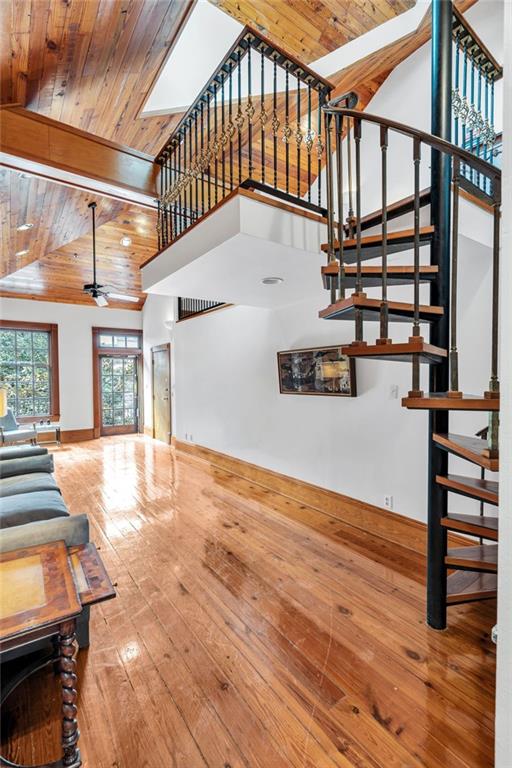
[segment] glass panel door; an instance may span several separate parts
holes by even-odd
[[[137,431],[138,411],[137,360],[135,356],[102,356],[100,357],[101,393],[101,402],[102,434],[121,434]]]

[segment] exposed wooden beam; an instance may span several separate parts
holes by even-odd
[[[159,168],[150,156],[133,149],[115,143],[30,111],[18,105],[0,106],[0,163],[6,167],[73,187],[90,191],[120,200],[152,208],[156,207],[156,180]]]

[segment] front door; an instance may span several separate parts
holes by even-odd
[[[127,434],[138,431],[138,390],[137,357],[132,355],[100,355],[101,414],[101,435]]]
[[[169,443],[171,435],[171,413],[170,390],[170,344],[165,344],[152,348],[152,370],[153,406],[153,438]]]

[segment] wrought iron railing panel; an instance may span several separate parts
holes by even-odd
[[[159,250],[169,244],[239,186],[250,187],[285,199],[297,205],[321,212],[321,171],[325,153],[321,108],[329,98],[331,85],[253,30],[246,28],[185,115],[155,160],[161,165],[158,226]],[[311,195],[314,179],[318,180],[315,198]]]
[[[452,93],[453,139],[454,143],[493,165],[498,155],[496,144],[495,115],[495,84],[503,75],[503,70],[491,53],[459,11],[454,8],[453,25],[453,88]],[[482,175],[472,171],[463,163],[460,170],[461,177],[487,194],[491,194]]]

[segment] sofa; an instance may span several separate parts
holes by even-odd
[[[71,516],[53,474],[55,460],[45,447],[30,445],[0,446],[0,554],[20,548],[34,546],[63,539],[68,547],[89,542],[89,526],[86,514]],[[77,640],[81,649],[89,645],[89,609],[85,608],[77,622]],[[23,655],[38,650],[36,642],[24,647]],[[15,657],[6,655],[1,659],[7,661]]]

